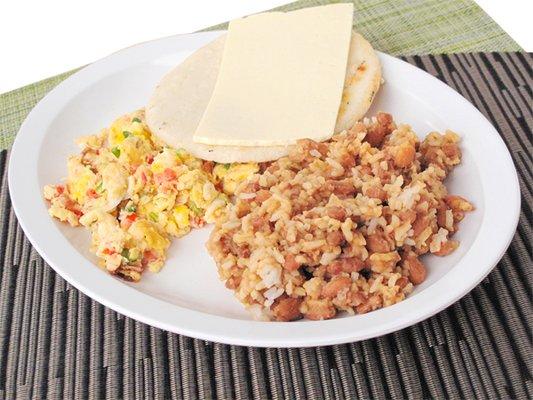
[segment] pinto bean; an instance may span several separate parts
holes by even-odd
[[[343,242],[344,238],[342,232],[338,231],[334,231],[327,233],[326,240],[329,245],[334,246],[338,246]]]
[[[390,244],[387,240],[383,232],[377,232],[373,234],[366,237],[366,246],[369,251],[375,253],[386,253],[392,250]]]
[[[415,158],[416,151],[413,145],[408,143],[404,143],[398,147],[394,156],[394,162],[397,167],[402,168],[406,168],[410,166],[413,162]]]
[[[472,211],[474,208],[472,204],[462,197],[461,196],[453,195],[448,195],[445,199],[446,204],[454,211],[460,211],[465,212]]]
[[[429,226],[429,220],[426,216],[418,215],[416,219],[412,225],[413,233],[414,237],[416,237]]]
[[[353,167],[356,165],[356,161],[354,156],[351,154],[347,153],[343,153],[339,158],[339,160],[338,160],[343,167],[348,169]]]
[[[322,296],[333,299],[342,291],[350,288],[352,281],[348,276],[339,276],[334,278],[323,287],[322,292]]]
[[[460,157],[461,153],[460,149],[456,143],[446,143],[442,145],[442,149],[446,156],[450,158]]]
[[[372,175],[372,170],[371,166],[367,165],[362,165],[360,168],[361,174],[366,175]]]
[[[251,252],[248,246],[246,245],[244,246],[238,246],[237,249],[236,254],[237,252],[238,257],[242,258],[246,258],[250,257]]]
[[[444,203],[441,203],[437,209],[437,223],[439,227],[447,228],[446,219],[446,212],[448,209]]]
[[[424,265],[414,253],[411,253],[405,257],[404,256],[403,266],[408,270],[409,274],[409,280],[415,285],[422,283],[426,279],[427,273],[426,267]]]
[[[352,182],[350,180],[346,179],[347,180],[341,180],[337,181],[333,180],[326,182],[331,184],[333,189],[332,189],[334,194],[341,197],[345,197],[354,195],[356,193],[356,189]]]
[[[386,127],[392,132],[392,128],[390,127],[393,122],[393,118],[391,114],[382,112],[377,112],[379,113],[375,116],[379,124]]]
[[[262,227],[269,224],[269,222],[266,216],[260,216],[258,217],[254,217],[251,222],[251,224],[255,232],[256,231],[261,230]]]
[[[259,173],[263,173],[270,167],[272,163],[271,161],[266,161],[268,162],[260,162],[259,165]]]
[[[368,129],[365,139],[370,145],[374,147],[378,147],[382,144],[383,140],[387,135],[391,133],[393,128],[392,123],[392,117],[390,114],[382,113],[378,113],[377,118],[378,124],[373,126]]]
[[[227,289],[233,290],[237,288],[240,284],[241,280],[241,277],[236,276],[232,276],[226,281],[225,285]]]
[[[322,142],[317,144],[316,149],[320,152],[322,156],[326,156],[328,153],[328,145],[325,143]]]
[[[368,130],[365,139],[372,147],[379,147],[387,134],[386,130],[381,127],[376,127]]]
[[[358,272],[362,270],[365,266],[363,261],[355,257],[349,258],[343,258],[336,260],[330,264],[326,268],[327,272],[331,275],[337,275],[342,272],[350,273],[353,272]]]
[[[302,302],[301,298],[284,297],[276,299],[276,300],[272,306],[272,311],[276,320],[279,321],[284,321],[284,322],[296,320],[302,318],[302,315],[299,309]]]
[[[342,222],[346,219],[347,213],[345,209],[343,207],[339,206],[328,206],[326,210],[326,214],[331,218],[336,219]]]
[[[294,271],[300,268],[300,264],[296,262],[295,256],[291,254],[289,254],[285,256],[285,259],[283,267],[287,270],[290,271]]]
[[[228,233],[220,238],[220,243],[222,251],[226,253],[230,253],[238,255],[240,257],[246,258],[250,256],[250,250],[247,245],[241,246],[237,245]]]
[[[213,161],[203,161],[201,169],[205,172],[208,173],[212,173],[214,166],[215,165]]]
[[[400,287],[402,289],[408,284],[409,280],[407,277],[403,276],[396,281],[396,285]]]
[[[357,306],[366,302],[367,300],[367,296],[364,294],[360,292],[353,292],[351,296],[351,303],[353,306]]]
[[[408,221],[412,224],[415,220],[417,216],[416,212],[412,210],[404,210],[399,213],[399,216],[402,221]]]
[[[373,186],[368,188],[365,193],[366,196],[372,198],[380,199],[382,201],[386,201],[387,199],[387,193],[382,189],[378,187]]]
[[[356,307],[356,309],[359,314],[363,314],[377,309],[381,307],[383,303],[381,297],[377,295],[374,295],[366,300],[365,302]]]
[[[234,244],[230,234],[228,233],[222,236],[219,241],[221,249],[224,253],[233,253]]]
[[[266,190],[259,190],[257,193],[256,197],[253,199],[259,203],[261,203],[271,197],[271,195],[270,191]]]
[[[437,148],[431,146],[426,148],[422,147],[421,149],[422,155],[422,161],[424,165],[426,165],[435,164],[440,165],[439,160],[439,153]]]

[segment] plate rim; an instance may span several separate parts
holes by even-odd
[[[393,306],[384,308],[365,315],[370,320],[378,314],[382,317],[394,317],[361,333],[357,331],[357,318],[341,318],[324,321],[306,321],[302,323],[263,322],[250,320],[242,320],[209,314],[165,302],[121,283],[118,288],[116,279],[105,273],[88,261],[83,261],[94,268],[83,272],[84,277],[61,266],[55,248],[53,255],[46,247],[47,240],[38,236],[42,233],[27,216],[31,214],[28,203],[23,197],[29,190],[30,181],[18,181],[17,169],[22,165],[31,165],[31,160],[24,160],[25,141],[36,132],[30,132],[32,124],[48,115],[40,115],[53,106],[56,100],[77,86],[112,60],[120,61],[143,49],[173,41],[202,39],[207,42],[225,31],[212,31],[171,36],[135,45],[114,53],[76,72],[49,92],[30,112],[18,131],[11,149],[8,168],[8,185],[13,209],[26,236],[40,255],[59,275],[73,286],[96,301],[128,317],[168,331],[205,340],[235,345],[262,347],[309,347],[353,342],[380,336],[413,325],[438,313],[470,292],[498,263],[510,244],[517,226],[520,212],[520,192],[517,172],[508,149],[500,135],[484,115],[464,97],[443,82],[424,71],[400,59],[378,52],[380,59],[399,64],[403,68],[412,69],[432,80],[444,90],[459,98],[461,105],[478,114],[480,123],[485,124],[490,132],[490,140],[502,147],[500,165],[505,164],[504,172],[509,179],[506,197],[512,200],[512,208],[508,216],[511,222],[503,225],[498,242],[490,249],[492,261],[486,261],[487,267],[479,268],[471,279],[452,295],[443,293],[444,287],[430,297],[424,291]],[[438,306],[423,306],[401,318],[394,314],[406,308],[417,299],[425,293],[424,298],[440,297]],[[147,303],[135,310],[121,299],[120,295],[134,295]],[[176,318],[161,318],[161,312],[173,312],[186,319],[184,323],[176,325]],[[94,271],[100,274],[101,286],[95,289],[86,283],[94,276]],[[482,221],[471,248],[477,242],[482,229],[488,222]],[[301,334],[283,335],[279,331],[286,331],[288,326]],[[71,245],[72,249],[63,249],[66,254],[72,255],[78,252]],[[117,292],[101,293],[109,289]],[[463,259],[470,253],[468,249]],[[432,286],[439,284],[439,279]]]

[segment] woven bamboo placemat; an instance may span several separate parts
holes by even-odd
[[[124,317],[91,300],[63,281],[38,255],[26,239],[15,218],[7,191],[7,151],[0,152],[0,256],[3,262],[0,266],[0,398],[208,398],[310,398],[314,399],[371,398],[533,398],[531,329],[533,325],[531,259],[532,156],[531,133],[533,122],[531,110],[532,56],[524,53],[478,53],[406,57],[407,61],[433,74],[457,90],[478,107],[498,129],[510,150],[519,173],[522,196],[522,210],[518,230],[508,251],[493,272],[475,289],[456,304],[434,317],[414,326],[380,338],[344,345],[306,349],[256,349],[210,343],[165,332]],[[65,74],[0,96],[0,128],[6,148],[24,116],[45,93],[69,74]],[[385,7],[387,3],[373,0],[364,5]],[[472,8],[471,2],[452,1]]]

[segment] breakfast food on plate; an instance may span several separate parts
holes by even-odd
[[[49,214],[73,226],[83,225],[91,230],[92,238],[91,249],[109,272],[130,281],[139,281],[144,270],[157,271],[163,266],[171,237],[183,236],[194,228],[213,222],[224,209],[237,185],[260,169],[256,163],[238,164],[219,164],[194,158],[182,149],[174,149],[160,145],[156,142],[145,124],[143,110],[118,118],[108,129],[101,130],[100,134],[79,138],[81,153],[69,158],[66,184],[48,185],[44,188],[44,197],[50,201]]]
[[[217,264],[220,276],[241,302],[259,318],[289,321],[304,317],[315,320],[332,318],[340,311],[363,313],[399,302],[424,280],[427,272],[420,256],[426,253],[444,256],[457,249],[458,242],[450,238],[458,230],[458,224],[473,207],[466,199],[448,193],[443,181],[454,166],[460,163],[459,137],[449,130],[443,135],[432,131],[421,143],[408,125],[396,126],[388,114],[381,113],[371,120],[355,124],[349,131],[338,134],[325,144],[303,139],[287,156],[273,162],[263,173],[255,174],[237,189],[235,202],[217,222],[207,245]]]
[[[91,250],[108,272],[130,281],[139,281],[145,270],[156,272],[163,266],[172,239],[211,222],[216,224],[207,243],[222,281],[257,318],[281,321],[330,319],[340,311],[364,313],[402,301],[427,275],[421,256],[427,253],[444,256],[455,250],[459,243],[451,238],[465,214],[474,207],[462,197],[449,195],[443,181],[461,158],[457,135],[449,131],[442,135],[433,131],[421,142],[408,125],[396,125],[389,114],[380,113],[371,120],[362,118],[370,107],[381,83],[381,66],[374,49],[361,35],[352,31],[352,4],[337,4],[287,13],[265,13],[230,23],[229,32],[201,48],[162,78],[145,109],[121,117],[98,134],[79,138],[80,154],[68,158],[66,183],[44,187],[50,215],[73,226],[86,226],[92,233]]]

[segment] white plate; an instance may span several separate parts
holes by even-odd
[[[78,151],[73,139],[81,135],[96,132],[121,114],[143,107],[154,86],[164,73],[199,47],[215,38],[220,31],[170,37],[125,49],[87,67],[67,79],[53,90],[35,107],[21,127],[12,149],[9,172],[9,184],[13,205],[21,225],[31,242],[46,261],[68,282],[97,301],[125,315],[160,328],[193,337],[237,345],[288,347],[336,344],[379,336],[408,326],[431,316],[461,298],[484,278],[501,258],[515,231],[519,213],[520,200],[517,176],[510,155],[496,130],[469,102],[443,83],[411,65],[381,53],[385,82],[369,115],[380,109],[392,113],[398,122],[410,123],[419,135],[425,136],[429,131],[451,129],[462,135],[463,162],[447,181],[451,192],[465,196],[475,204],[476,211],[467,215],[457,236],[461,242],[459,249],[447,258],[425,257],[429,272],[427,280],[406,300],[396,305],[363,315],[339,317],[333,320],[284,323],[254,321],[218,279],[215,265],[203,247],[211,228],[205,228],[173,242],[167,264],[159,274],[146,273],[139,284],[127,284],[95,266],[95,258],[88,252],[89,237],[84,228],[71,228],[49,217],[42,193],[43,185],[60,181],[66,174],[66,157]]]

